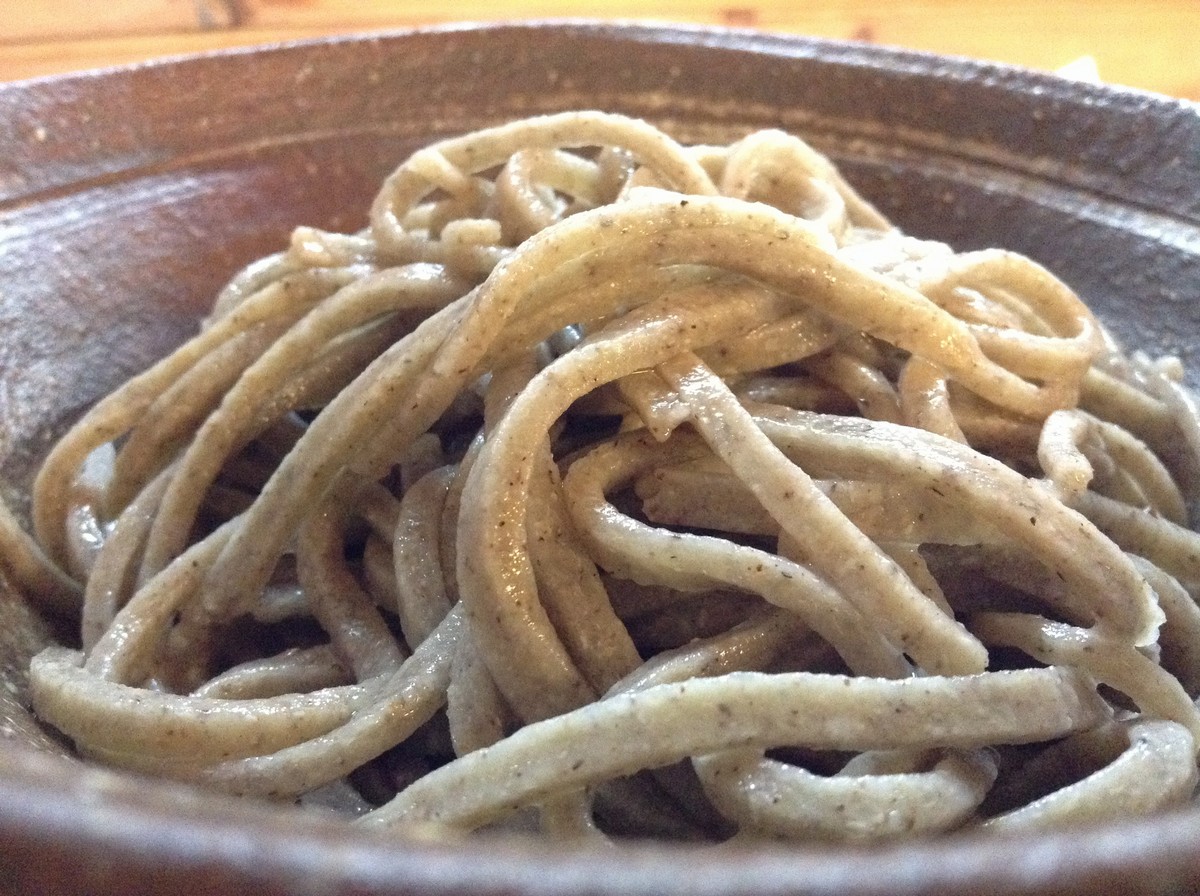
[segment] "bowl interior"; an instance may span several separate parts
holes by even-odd
[[[103,73],[0,86],[0,491],[20,515],[31,478],[48,444],[89,404],[188,336],[224,281],[245,262],[281,247],[293,225],[357,230],[381,178],[410,152],[434,138],[537,112],[586,107],[643,115],[686,141],[726,141],[757,127],[779,127],[799,133],[834,158],[857,186],[906,231],[965,247],[1002,246],[1030,254],[1075,287],[1127,344],[1181,355],[1192,370],[1200,367],[1200,112],[1185,103],[992,66],[851,45],[710,30],[563,24],[441,29],[229,53]],[[402,850],[309,815],[240,804],[170,785],[82,767],[26,710],[25,666],[58,629],[0,581],[0,795],[0,866],[21,886],[65,890],[164,892],[183,881],[208,893],[245,885],[282,893],[298,880],[383,892],[541,892],[585,881],[590,892],[945,892],[987,880],[997,893],[1085,887],[1105,874],[1119,874],[1136,893],[1187,882],[1200,862],[1200,823],[1191,812],[1089,834],[1021,843],[957,841],[868,852],[761,851],[716,857],[661,847],[635,847],[618,870],[605,858],[526,845],[416,846]],[[880,879],[882,863],[905,873]]]

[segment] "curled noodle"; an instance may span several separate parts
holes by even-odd
[[[1200,422],[1175,365],[1123,353],[1071,289],[1034,261],[1002,249],[965,252],[900,233],[804,141],[779,131],[756,132],[728,146],[685,147],[648,123],[595,111],[537,117],[454,138],[417,152],[387,179],[357,235],[298,228],[289,247],[235,277],[193,339],[88,411],[49,453],[32,489],[33,538],[0,514],[2,568],[51,612],[78,614],[81,645],[47,649],[29,670],[35,711],[95,760],[243,794],[314,802],[333,792],[369,825],[432,833],[539,828],[547,836],[590,842],[623,836],[868,841],[959,829],[1061,825],[1188,802],[1197,781],[1200,538],[1186,526]]]

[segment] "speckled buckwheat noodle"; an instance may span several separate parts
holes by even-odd
[[[965,252],[900,234],[801,139],[768,129],[722,147],[684,147],[644,121],[578,111],[529,119],[450,139],[415,153],[384,182],[364,231],[349,236],[300,227],[288,248],[237,275],[191,341],[96,405],[53,447],[32,489],[32,537],[0,514],[3,569],[49,611],[77,615],[81,644],[44,650],[29,671],[35,711],[95,760],[231,791],[334,807],[365,824],[442,837],[471,830],[530,831],[589,842],[634,835],[712,841],[744,837],[861,841],[980,826],[1010,831],[1155,810],[1192,799],[1200,724],[1200,540],[1186,525],[1200,458],[1200,420],[1177,361],[1124,353],[1071,290],[1033,261],[1003,249]]]

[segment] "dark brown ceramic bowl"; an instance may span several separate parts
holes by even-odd
[[[49,440],[103,392],[172,347],[193,329],[217,288],[240,264],[280,246],[293,224],[357,229],[378,182],[406,153],[433,138],[528,113],[593,106],[648,117],[688,140],[721,140],[761,125],[794,129],[834,156],[863,191],[908,230],[968,247],[999,244],[1034,255],[1074,285],[1129,343],[1180,353],[1200,369],[1200,111],[1182,102],[994,66],[861,46],[723,31],[590,25],[461,28],[328,41],[189,59],[0,87],[0,486],[16,507]],[[995,840],[962,837],[874,850],[761,849],[717,852],[649,845],[612,852],[493,842],[435,845],[364,835],[341,823],[85,766],[30,717],[25,702],[25,665],[53,629],[0,582],[0,891],[15,893],[326,893],[664,896],[716,894],[1181,893],[1200,889],[1200,809],[1049,836]]]

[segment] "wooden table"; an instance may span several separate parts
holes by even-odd
[[[73,0],[0,0],[0,81],[139,61],[165,55],[358,31],[417,26],[450,21],[576,17],[705,23],[866,41],[1049,69],[1075,63],[1073,70],[1087,75],[1093,64],[1100,77],[1111,82],[1200,101],[1200,3],[1192,0],[939,0],[765,0],[753,3],[736,0],[620,0],[586,3],[576,0],[498,0],[488,3],[433,3],[416,0]]]

